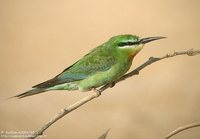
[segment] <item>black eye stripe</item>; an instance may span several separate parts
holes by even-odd
[[[124,46],[135,45],[140,44],[139,40],[138,42],[120,42],[118,45],[118,46],[123,47]]]

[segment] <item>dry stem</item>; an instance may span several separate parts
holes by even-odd
[[[168,139],[177,134],[185,130],[196,127],[200,127],[200,123],[193,123],[195,124],[191,124],[180,127],[176,129],[170,133],[164,138],[167,139]]]
[[[109,88],[110,87],[112,87],[117,83],[135,75],[139,74],[140,71],[147,66],[151,64],[160,60],[176,56],[180,55],[184,55],[193,56],[199,54],[200,54],[200,50],[195,50],[191,49],[187,51],[185,51],[175,52],[171,54],[168,54],[164,56],[156,58],[155,57],[151,57],[144,63],[132,71],[126,74],[118,80],[113,83],[109,84],[106,85],[97,90],[98,89],[94,89],[94,93],[90,95],[85,97],[71,105],[63,109],[57,114],[49,121],[46,123],[40,128],[30,137],[27,139],[33,139],[43,134],[43,132],[47,129],[53,124],[67,114],[73,111],[81,106],[86,103],[90,101],[95,98],[99,97],[103,91]]]

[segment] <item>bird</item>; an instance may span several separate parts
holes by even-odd
[[[41,93],[54,90],[67,90],[69,91],[78,90],[82,92],[89,91],[110,83],[113,83],[121,77],[131,68],[132,62],[134,58],[143,48],[145,44],[153,41],[166,38],[160,36],[154,37],[140,38],[139,36],[128,34],[121,35],[117,35],[112,37],[102,44],[92,50],[82,58],[70,66],[65,69],[59,74],[53,78],[44,82],[38,84],[32,87],[32,89],[25,92],[12,97],[23,98],[29,96],[35,95]]]

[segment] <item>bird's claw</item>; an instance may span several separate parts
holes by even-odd
[[[113,83],[110,83],[110,88],[111,88],[115,86],[115,82],[111,82]]]
[[[101,95],[101,91],[95,88],[92,88],[93,91],[99,95]]]

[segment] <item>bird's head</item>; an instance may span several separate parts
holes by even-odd
[[[165,38],[167,37],[163,37],[157,36],[159,37],[153,37],[141,38],[137,36],[133,35],[126,34],[128,35],[120,35],[112,37],[108,42],[114,47],[118,49],[117,50],[121,52],[126,53],[129,55],[133,57],[143,48],[144,44],[149,43],[149,42]]]

